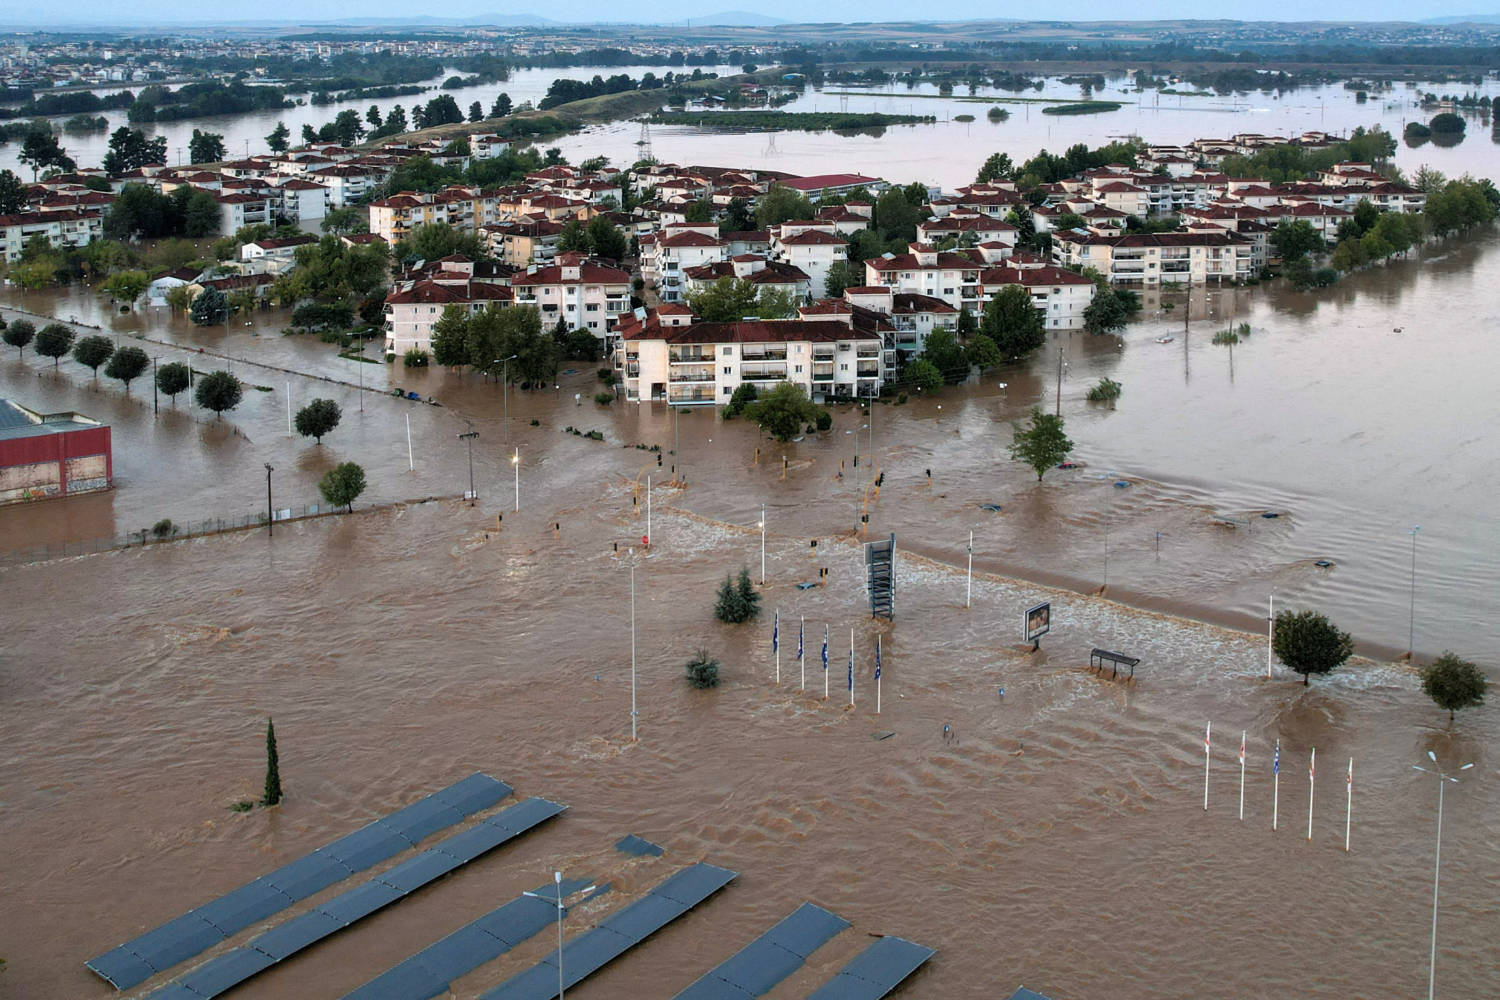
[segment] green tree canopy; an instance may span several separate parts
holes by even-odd
[[[919,358],[907,364],[902,372],[900,384],[908,387],[912,390],[930,395],[937,393],[944,385],[943,373],[930,361],[924,358]]]
[[[73,359],[93,371],[95,381],[97,381],[98,368],[107,362],[115,350],[113,342],[108,336],[92,335],[79,340],[73,350]]]
[[[131,381],[141,376],[150,366],[150,358],[142,348],[130,345],[113,352],[105,369],[105,376],[123,382],[128,396]]]
[[[341,409],[335,400],[316,398],[298,411],[295,417],[295,428],[300,435],[314,437],[317,444],[321,445],[321,438],[337,427],[341,418]]]
[[[954,383],[961,381],[969,375],[970,365],[965,348],[960,345],[952,331],[940,327],[932,330],[926,338],[922,354],[922,358],[935,366],[941,374],[945,382]]]
[[[1483,705],[1487,686],[1487,680],[1482,670],[1475,664],[1462,658],[1450,651],[1445,652],[1421,672],[1423,690],[1438,707],[1450,711],[1450,723],[1456,711],[1467,707]]]
[[[266,136],[267,145],[271,152],[279,154],[285,151],[289,146],[290,133],[285,123],[279,121],[273,131]]]
[[[762,229],[788,221],[812,218],[814,211],[812,205],[802,193],[794,189],[778,184],[772,184],[769,190],[761,199],[756,209],[756,219],[758,227]]]
[[[199,406],[212,411],[216,414],[216,420],[221,418],[222,412],[235,408],[243,399],[243,387],[239,380],[229,372],[221,370],[202,376],[198,381],[195,393],[195,400]]]
[[[187,364],[179,362],[172,362],[165,365],[160,366],[156,374],[156,383],[158,390],[169,396],[175,408],[175,396],[189,387],[191,382],[191,370]]]
[[[128,304],[133,304],[145,291],[150,284],[148,275],[143,271],[126,270],[113,273],[103,284],[102,288],[115,299]]]
[[[27,202],[27,193],[25,185],[17,175],[8,169],[0,170],[0,215],[7,215],[19,213]]]
[[[1126,301],[1111,288],[1095,289],[1094,295],[1084,314],[1084,329],[1091,334],[1102,334],[1112,332],[1125,326],[1129,315],[1129,311]]]
[[[985,306],[980,326],[981,332],[992,340],[1006,359],[1020,359],[1045,344],[1045,329],[1042,315],[1033,302],[1029,291],[1022,285],[1007,285],[997,292]]]
[[[106,173],[115,176],[150,165],[164,165],[167,160],[167,139],[164,135],[149,140],[142,130],[122,125],[112,133],[108,141],[108,150],[102,164]]]
[[[352,504],[364,491],[366,487],[365,472],[361,466],[353,462],[344,462],[328,470],[319,482],[319,490],[326,502],[335,506],[342,505],[346,507],[346,512],[352,512]]]
[[[461,367],[469,365],[471,360],[469,349],[469,317],[467,311],[459,306],[450,304],[445,307],[439,319],[433,326],[431,341],[432,358],[436,364],[447,367]]]
[[[202,131],[194,128],[189,143],[189,155],[191,164],[216,163],[227,160],[223,134]]]
[[[18,357],[24,356],[24,348],[31,343],[35,336],[35,327],[29,320],[18,319],[6,326],[0,335],[6,344],[18,348]]]
[[[35,337],[35,350],[41,355],[52,358],[56,369],[60,358],[67,355],[73,347],[75,335],[70,328],[59,323],[51,323],[42,327]]]
[[[1310,610],[1299,612],[1285,611],[1278,613],[1273,624],[1272,649],[1276,656],[1292,670],[1303,675],[1306,686],[1312,673],[1327,674],[1346,661],[1353,652],[1353,644],[1349,633],[1338,630],[1326,616]]]
[[[218,288],[211,286],[204,289],[193,299],[188,316],[194,324],[200,326],[221,325],[225,323],[229,315],[229,308],[227,298]]]
[[[1063,418],[1059,415],[1044,413],[1039,407],[1033,406],[1030,412],[1030,422],[1026,428],[1015,427],[1013,442],[1010,449],[1012,459],[1026,463],[1037,475],[1039,483],[1045,472],[1055,467],[1065,460],[1073,447],[1071,440],[1066,436]]]
[[[809,398],[802,386],[794,383],[783,381],[774,386],[758,399],[745,407],[743,412],[747,418],[759,426],[761,430],[784,442],[801,432],[804,427],[815,424],[820,410]]]
[[[976,334],[970,341],[967,347],[967,358],[970,363],[983,369],[993,367],[1002,363],[1003,358],[998,348],[990,338],[983,334]]]

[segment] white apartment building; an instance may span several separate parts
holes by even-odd
[[[555,264],[543,267],[533,267],[524,274],[515,275],[511,280],[516,305],[532,305],[540,310],[544,329],[552,328],[560,319],[568,330],[587,329],[603,341],[630,308],[631,277],[627,271],[604,266],[575,252],[559,255]]]
[[[672,225],[658,234],[640,239],[642,277],[648,286],[655,287],[662,302],[678,302],[683,298],[685,284],[684,273],[687,269],[726,260],[728,256],[728,244],[717,235],[717,227],[711,224],[697,225]]]
[[[26,212],[0,217],[0,248],[6,261],[11,262],[18,261],[27,241],[37,236],[44,236],[54,246],[69,246],[80,247],[103,235],[102,212],[65,210],[46,212]]]
[[[1170,283],[1205,283],[1209,281],[1244,281],[1254,276],[1252,240],[1237,233],[1225,231],[1177,232],[1153,234],[1101,235],[1090,232],[1071,230],[1054,235],[1052,247],[1053,262],[1060,267],[1088,267],[1099,271],[1113,283],[1138,283],[1148,286]]]
[[[512,303],[512,288],[478,281],[457,285],[424,280],[388,294],[385,303],[386,325],[385,354],[399,356],[412,349],[430,351],[433,328],[447,306],[455,305],[472,315],[493,304],[501,308]]]
[[[886,355],[880,334],[862,332],[837,319],[752,321],[713,323],[696,322],[690,312],[679,306],[666,306],[641,321],[632,316],[622,328],[614,359],[627,401],[662,401],[679,405],[726,404],[738,386],[749,381],[763,392],[785,380],[802,386],[812,398],[876,396],[886,376]]]
[[[826,231],[822,228],[811,228],[812,224],[789,233],[792,224],[784,225],[772,242],[772,257],[801,270],[807,275],[814,294],[821,294],[825,289],[829,271],[834,264],[847,260],[847,243],[832,232],[833,224],[829,223]]]

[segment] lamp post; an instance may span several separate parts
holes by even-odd
[[[517,445],[511,461],[514,467],[515,479],[515,496],[514,511],[519,512],[519,449]]]
[[[760,531],[761,553],[761,585],[764,586],[766,582],[766,566],[765,547],[766,529],[765,506],[762,504],[760,519],[758,525]]]
[[[363,367],[365,344],[365,339],[360,336],[359,341],[358,372],[358,377],[360,404],[360,412],[364,413],[363,380]]]
[[[157,368],[158,358],[153,356],[152,360],[153,376],[153,415],[159,415],[159,402],[157,382]]]
[[[507,358],[496,359],[493,363],[502,363],[502,388],[503,422],[506,436],[508,437],[509,430],[508,415],[508,361],[517,359],[518,355],[513,354]]]
[[[674,481],[681,482],[679,470],[681,462],[679,426],[680,406],[673,404],[672,409],[674,420],[674,445],[673,452],[674,460],[672,471]]]
[[[564,1000],[563,946],[562,927],[562,921],[565,911],[562,904],[561,883],[561,871],[554,871],[554,882],[556,889],[555,903],[557,920],[556,920],[558,944],[558,1000]],[[525,891],[523,896],[555,902],[537,892]],[[587,888],[592,889],[593,885]]]
[[[270,464],[266,462],[265,467],[266,471],[267,493],[267,514],[268,536],[274,536],[274,516],[272,504],[271,481],[271,474],[274,470]]]
[[[472,440],[478,437],[478,432],[473,430],[457,434],[459,440],[464,440],[468,446],[469,486],[469,498],[472,506],[477,497],[475,489],[472,459]]]
[[[630,559],[630,599],[631,621],[631,742],[637,741],[637,720],[636,651],[635,592],[635,561],[632,548],[627,551]]]
[[[1412,541],[1410,587],[1409,629],[1408,658],[1409,663],[1414,660],[1414,620],[1415,598],[1415,579],[1417,536],[1421,525],[1416,525],[1410,531]]]
[[[1438,778],[1439,794],[1433,890],[1433,908],[1429,968],[1429,981],[1428,1000],[1433,1000],[1434,994],[1437,919],[1443,803],[1443,795],[1445,783],[1450,782],[1457,783],[1457,778],[1448,775],[1435,767],[1430,768],[1412,764],[1414,769],[1434,775]],[[1473,767],[1473,762],[1458,767],[1459,772],[1466,771]],[[1436,765],[1435,752],[1428,750],[1428,759]]]

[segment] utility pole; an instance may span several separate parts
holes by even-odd
[[[271,473],[274,471],[272,465],[265,463],[267,487],[267,514],[268,536],[274,536],[274,514],[272,504],[271,481]]]
[[[1062,377],[1064,365],[1064,350],[1059,343],[1056,380],[1055,409],[1055,415],[1060,417],[1061,387]]]
[[[457,434],[459,440],[464,440],[468,446],[469,484],[469,497],[472,507],[477,497],[475,489],[472,459],[472,440],[478,437],[478,431],[469,431]]]

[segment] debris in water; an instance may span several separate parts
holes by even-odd
[[[892,731],[880,731],[873,734],[873,739],[877,741],[887,740],[896,734]]]

